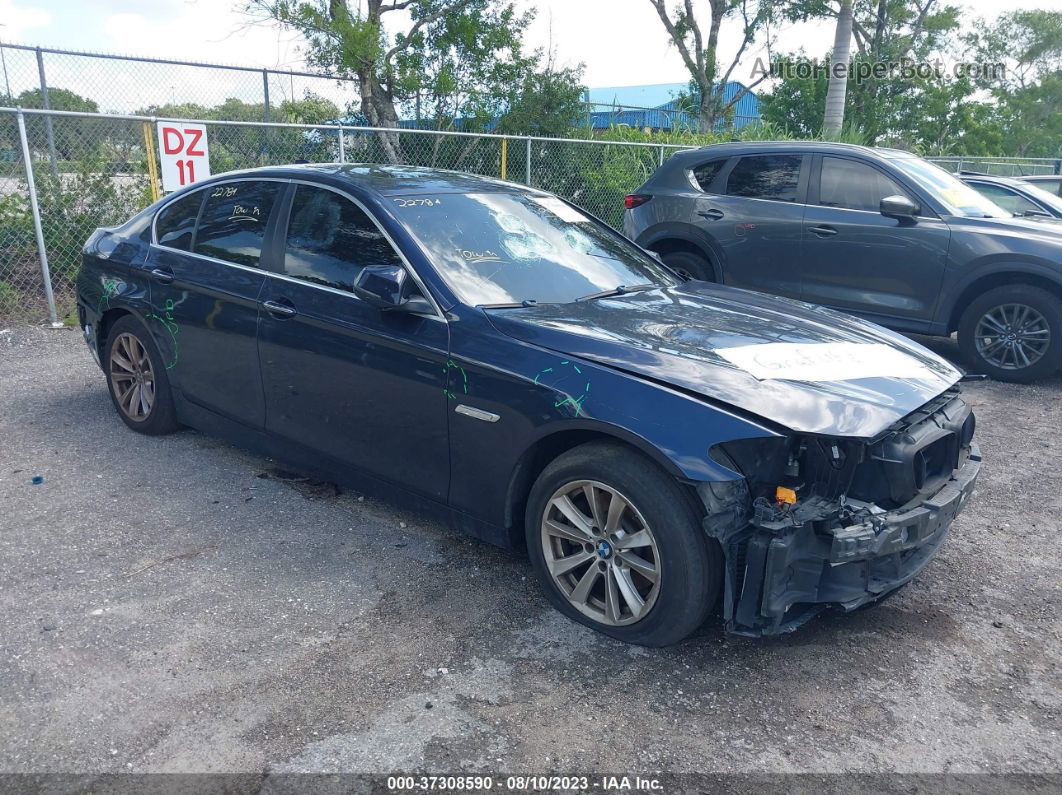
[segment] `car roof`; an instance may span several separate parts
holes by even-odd
[[[1011,177],[999,175],[984,174],[975,172],[959,172],[957,175],[962,181],[973,180],[1003,185],[1017,188],[1021,188],[1021,180]]]
[[[1058,181],[1062,180],[1062,174],[1054,174],[1052,175],[1027,175],[1016,178],[1025,181],[1034,182],[1045,181]]]
[[[322,181],[334,184],[348,183],[384,196],[462,192],[542,192],[518,184],[464,172],[402,165],[317,163],[261,167],[216,175],[217,178],[230,179],[240,177],[272,177],[305,178],[311,175],[320,177]]]
[[[767,150],[774,151],[782,149],[790,151],[803,151],[825,154],[858,154],[872,158],[886,159],[914,158],[918,156],[904,150],[882,147],[871,147],[837,142],[817,141],[774,140],[770,141],[736,141],[677,152],[667,162],[676,161],[683,164],[690,160],[708,157],[729,157],[755,153]]]

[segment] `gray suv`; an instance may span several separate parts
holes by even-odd
[[[725,144],[676,153],[636,193],[626,197],[625,233],[687,278],[714,281],[832,307],[904,332],[945,336],[958,330],[960,347],[975,369],[1001,380],[1027,382],[1055,372],[1062,364],[1062,225],[1018,219],[939,167],[904,151],[819,142],[761,142]]]

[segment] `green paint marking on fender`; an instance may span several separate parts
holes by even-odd
[[[562,370],[559,378],[550,379],[556,383],[547,384],[564,396],[554,402],[554,407],[560,409],[566,406],[571,406],[574,410],[574,416],[581,416],[583,409],[583,404],[590,391],[590,380],[586,381],[581,394],[576,396],[564,390],[562,385],[567,371]],[[547,367],[537,373],[533,380],[534,385],[541,385],[541,380],[545,375],[556,372],[553,367]],[[582,370],[569,360],[562,360],[559,364],[563,367],[569,367],[577,374],[582,374]]]
[[[456,370],[460,372],[462,381],[463,393],[468,394],[469,390],[467,374],[463,367],[458,364],[451,359],[448,359],[446,364],[443,369],[443,372],[449,382],[449,375],[451,370]],[[447,385],[443,390],[449,399],[457,399]]]
[[[179,326],[173,318],[174,303],[172,299],[167,299],[164,305],[165,316],[161,316],[156,313],[148,313],[144,316],[149,319],[155,319],[167,330],[171,337],[173,348],[172,360],[165,365],[167,369],[171,369],[176,365],[179,355],[179,344],[177,338],[177,334],[179,330]]]
[[[109,307],[110,298],[117,294],[119,289],[117,280],[112,279],[105,279],[103,282],[103,291],[97,305],[97,315],[102,315],[105,310]]]

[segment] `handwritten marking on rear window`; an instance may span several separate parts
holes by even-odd
[[[394,200],[400,208],[409,207],[427,207],[438,206],[442,204],[441,199],[425,198],[396,198]]]
[[[481,251],[465,250],[459,250],[461,257],[469,263],[496,262],[501,261],[501,258],[494,252],[490,250]]]
[[[221,197],[224,198],[228,198],[236,195],[238,188],[237,186],[223,186],[217,186],[211,194],[211,198]]]
[[[232,214],[229,219],[233,221],[244,221],[259,222],[261,213],[259,206],[247,207],[237,204],[233,208]]]

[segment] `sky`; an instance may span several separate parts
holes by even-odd
[[[0,41],[86,51],[109,52],[260,67],[304,69],[298,36],[269,24],[250,24],[241,0],[95,0],[0,0]],[[584,82],[591,87],[685,82],[689,76],[648,0],[517,0],[518,5],[537,8],[537,17],[526,39],[529,48],[553,48],[559,65],[585,64]],[[823,54],[832,46],[833,22],[819,22],[789,26],[779,31],[777,51],[786,52],[803,48],[811,57]],[[1028,3],[993,0],[958,0],[966,9],[965,19],[992,18],[1008,7],[1032,7],[1062,10],[1062,0],[1032,0]],[[736,79],[747,79],[758,54],[752,52],[735,72]],[[724,56],[735,34],[724,27],[721,41]],[[161,100],[175,88],[159,85],[157,93]],[[57,77],[49,76],[49,82],[57,85]]]

